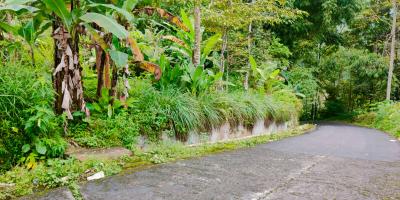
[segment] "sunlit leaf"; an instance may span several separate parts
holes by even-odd
[[[50,10],[51,10],[61,19],[68,30],[71,30],[72,21],[72,17],[71,13],[67,9],[65,1],[61,0],[43,0],[43,1]]]
[[[126,31],[124,27],[119,24],[118,23],[117,21],[107,16],[101,14],[95,13],[86,13],[86,14],[80,17],[80,19],[88,23],[95,23],[99,26],[103,28],[107,31],[110,32],[120,39],[126,39],[128,36],[128,31]]]

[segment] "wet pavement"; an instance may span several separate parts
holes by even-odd
[[[261,199],[358,199],[362,200],[371,199],[400,199],[400,142],[381,132],[370,129],[346,125],[330,124],[319,125],[317,130],[308,134],[262,145],[253,148],[249,148],[155,166],[139,172],[129,172],[99,180],[85,183],[81,185],[81,193],[84,199],[91,200],[129,200],[133,199],[144,200],[171,199],[206,199]],[[64,197],[56,190],[47,194],[43,199],[71,199],[70,194]],[[58,190],[66,194],[65,190]]]

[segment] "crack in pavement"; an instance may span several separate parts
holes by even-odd
[[[251,196],[251,200],[265,200],[270,199],[271,195],[275,192],[286,187],[291,182],[297,178],[305,174],[312,168],[315,166],[325,158],[325,156],[314,156],[313,162],[307,163],[306,163],[304,167],[303,167],[299,170],[295,172],[290,173],[287,178],[284,182],[269,190],[266,190],[266,191],[254,194],[252,198]]]

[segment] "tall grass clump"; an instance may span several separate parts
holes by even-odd
[[[280,90],[271,94],[269,98],[271,99],[267,100],[273,102],[275,110],[274,115],[271,117],[275,120],[281,122],[286,121],[292,119],[297,119],[302,109],[302,104],[301,102],[291,90]]]
[[[191,95],[190,93],[186,93],[176,88],[165,88],[160,91],[156,90],[147,80],[135,79],[132,84],[135,89],[131,91],[130,95],[133,100],[128,112],[135,116],[139,125],[141,133],[150,139],[156,141],[161,137],[162,132],[166,132],[170,135],[176,136],[179,138],[184,138],[189,131],[202,129],[206,118],[201,109],[198,101],[195,96]]]
[[[175,133],[179,136],[186,133],[191,130],[200,130],[203,126],[205,121],[205,116],[200,107],[198,100],[193,96],[188,93],[183,93],[179,90],[170,88],[164,90],[160,92],[159,100],[160,108],[164,114],[168,117],[169,122],[172,123],[172,127]]]
[[[233,124],[243,123],[246,125],[252,125],[256,120],[268,118],[273,119],[278,116],[278,107],[284,105],[279,101],[272,98],[274,97],[252,91],[247,92],[245,91],[235,91],[233,92],[228,92],[208,93],[199,96],[199,103],[206,117],[206,122],[208,126],[218,126],[226,122]]]

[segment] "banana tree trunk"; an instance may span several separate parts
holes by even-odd
[[[396,0],[392,0],[393,14],[392,24],[391,33],[391,43],[390,56],[390,60],[388,74],[387,86],[386,95],[386,100],[390,100],[391,98],[391,89],[393,73],[394,65],[395,53],[396,35],[396,25],[397,11],[397,7]]]
[[[200,3],[196,2],[196,4],[194,10],[194,21],[195,37],[195,41],[193,53],[193,63],[195,67],[199,66],[200,65],[201,51],[201,42],[202,38],[201,31],[201,14]]]
[[[104,67],[106,59],[106,54],[103,49],[100,46],[96,46],[95,48],[96,54],[96,62],[97,80],[97,89],[96,94],[99,99],[102,95],[102,90],[104,83]]]
[[[68,32],[59,19],[55,19],[53,26],[53,36],[55,45],[54,62],[55,67],[53,75],[53,86],[56,92],[55,109],[57,114],[66,113],[68,119],[73,119],[72,112],[77,111],[84,111],[88,116],[88,112],[83,95],[83,87],[81,73],[82,69],[79,62],[79,37],[77,32],[75,31]]]
[[[113,64],[112,71],[111,87],[109,92],[109,96],[114,98],[111,99],[114,100],[117,94],[117,90],[118,76],[118,70],[115,64]]]

